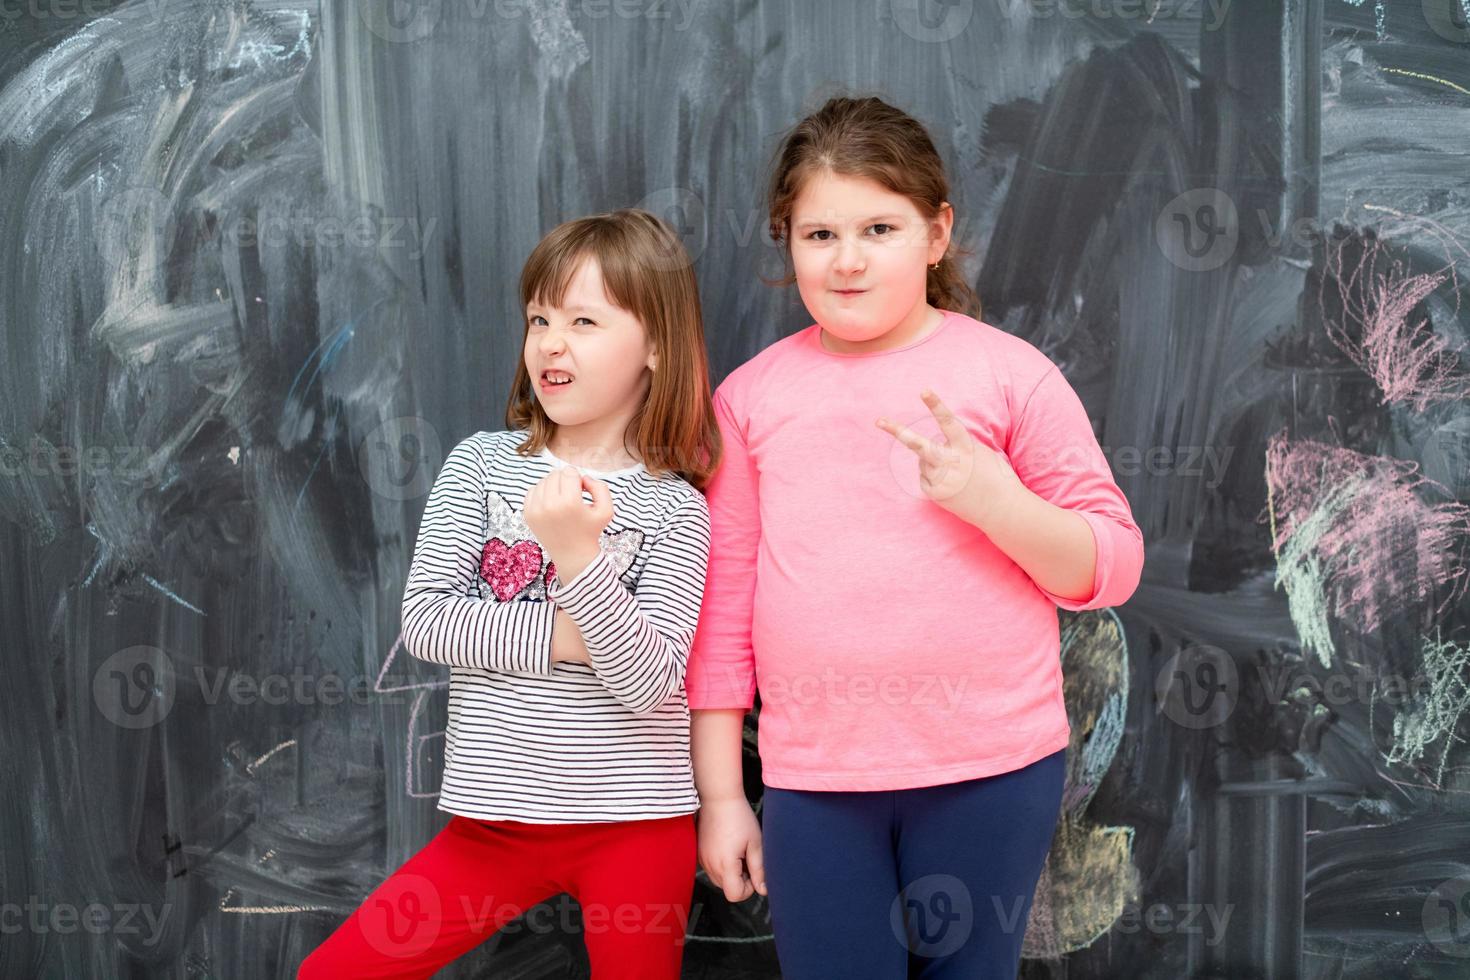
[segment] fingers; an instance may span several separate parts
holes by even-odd
[[[534,503],[545,506],[553,505],[564,496],[565,467],[558,467],[549,471],[527,491],[525,503],[529,504]]]
[[[924,389],[920,396],[938,423],[947,445],[953,447],[963,446],[968,440],[970,435],[959,419],[940,399],[931,389]],[[897,425],[883,417],[877,420],[877,426],[892,434],[910,449],[922,455],[936,448],[935,443],[919,435],[907,426]]]
[[[555,491],[558,498],[563,499],[575,496],[580,501],[582,476],[578,470],[569,466],[562,466],[555,469]]]
[[[582,488],[585,477],[576,468],[569,466],[558,466],[546,474],[528,493],[528,501],[532,492],[546,498],[545,502],[550,506],[570,507],[573,503],[582,503]]]
[[[592,495],[592,510],[600,516],[604,514],[609,521],[613,514],[613,503],[610,489],[607,484],[603,481],[580,475],[579,493],[583,487]]]
[[[730,903],[742,902],[757,893],[767,895],[762,847],[760,833],[756,831],[744,840],[745,855],[742,859],[740,838],[723,839],[718,843],[703,840],[697,854],[698,863],[714,887],[722,892]],[[716,833],[705,820],[701,820],[698,832],[703,835]]]
[[[755,891],[764,896],[767,892],[763,852],[763,847],[759,838],[749,843],[746,860],[751,881]]]
[[[609,486],[603,481],[588,476],[576,468],[569,466],[561,466],[550,472],[542,481],[554,495],[558,499],[564,502],[581,501],[582,494],[585,489],[593,497],[591,506],[594,510],[612,512],[612,498]]]
[[[721,880],[725,896],[729,902],[741,902],[749,898],[753,891],[750,879],[744,874],[740,859],[735,857],[724,862],[721,869]]]
[[[940,427],[949,445],[955,447],[962,445],[968,438],[968,433],[953,412],[941,401],[936,393],[926,388],[921,395]]]
[[[884,418],[879,418],[877,422],[878,427],[891,434],[907,447],[921,457],[931,456],[934,447],[929,440],[919,435],[907,426],[895,424]]]
[[[595,505],[603,501],[611,502],[610,489],[605,482],[579,473],[580,482],[579,489],[585,489],[591,494]]]

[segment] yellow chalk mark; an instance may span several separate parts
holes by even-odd
[[[1385,67],[1383,71],[1407,76],[1438,83],[1455,90],[1463,94],[1470,95],[1470,90],[1463,87],[1446,79],[1420,72],[1404,69]]]

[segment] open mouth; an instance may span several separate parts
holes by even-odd
[[[575,379],[569,372],[551,369],[543,371],[540,375],[539,382],[543,391],[558,390],[570,385]]]

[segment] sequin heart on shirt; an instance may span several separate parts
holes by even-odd
[[[498,599],[503,602],[511,600],[527,585],[537,578],[541,571],[543,556],[541,547],[533,540],[520,540],[513,547],[498,538],[490,538],[483,547],[480,565],[480,575],[487,582]]]

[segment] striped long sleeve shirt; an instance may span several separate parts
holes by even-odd
[[[601,536],[599,556],[570,582],[562,582],[520,514],[526,492],[561,462],[547,450],[529,458],[516,452],[525,432],[477,432],[454,447],[434,483],[418,534],[402,604],[403,645],[414,657],[450,667],[449,714],[439,809],[473,818],[538,823],[608,822],[676,816],[698,810],[689,750],[689,711],[684,690],[685,669],[702,599],[710,536],[708,511],[702,494],[676,475],[656,479],[640,464],[616,471],[581,471],[608,484],[615,515]],[[563,608],[582,633],[592,664],[550,661],[554,607]]]

